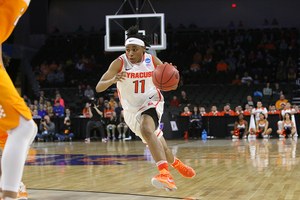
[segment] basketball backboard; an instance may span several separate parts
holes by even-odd
[[[106,34],[104,39],[105,45],[105,51],[125,51],[125,47],[124,44],[126,37],[127,30],[134,25],[138,25],[140,30],[139,29],[139,33],[151,36],[151,50],[161,50],[166,49],[166,39],[165,30],[164,13],[150,13],[148,14],[134,14],[112,15],[106,15]]]

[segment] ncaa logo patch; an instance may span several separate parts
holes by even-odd
[[[145,61],[146,63],[150,63],[151,62],[150,58],[146,58]]]

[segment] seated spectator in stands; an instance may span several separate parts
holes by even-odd
[[[34,106],[35,105],[31,104],[30,103],[29,108],[31,112],[32,114],[34,110]]]
[[[276,108],[274,104],[272,104],[268,107],[270,108],[268,114],[268,115],[272,114],[270,115],[274,114],[278,114],[282,113],[278,110],[276,110]]]
[[[299,106],[297,105],[294,106],[295,113],[300,113]]]
[[[225,61],[228,65],[231,61],[233,64],[236,64],[237,61],[235,57],[233,57],[233,54],[229,54],[227,59]]]
[[[38,100],[34,100],[34,104],[32,105],[37,106],[37,109],[39,109],[39,107]]]
[[[276,79],[279,81],[283,81],[286,80],[286,66],[285,68],[284,63],[285,62],[281,61],[278,66],[277,69]]]
[[[63,71],[62,70],[58,70],[57,74],[55,76],[55,82],[58,83],[63,83],[65,80],[64,76],[65,76]]]
[[[242,106],[240,105],[238,105],[235,110],[235,115],[239,115],[239,114],[243,113]]]
[[[198,139],[196,138],[199,137],[200,133],[199,134],[199,130],[202,126],[202,117],[199,111],[197,106],[194,106],[193,111],[189,117],[189,125],[188,130],[189,128],[189,133],[190,137],[194,137],[194,139]]]
[[[43,105],[45,107],[46,106],[46,102],[43,97],[40,96],[39,101],[39,105]]]
[[[180,116],[190,116],[192,114],[187,106],[185,107],[184,108],[184,112],[180,114],[182,115]]]
[[[79,71],[83,71],[84,69],[84,64],[80,59],[77,64],[76,62],[75,69]]]
[[[245,116],[251,115],[252,109],[253,108],[250,108],[249,104],[246,104],[245,107],[245,111],[244,109],[243,113]]]
[[[54,60],[53,60],[51,64],[49,66],[50,70],[56,71],[58,66],[57,65]]]
[[[263,88],[263,95],[266,96],[272,96],[272,88],[270,88],[270,83],[267,83],[265,88]]]
[[[33,110],[32,114],[32,118],[35,119],[41,119],[41,117],[42,116],[38,115],[38,111],[36,110],[37,109]]]
[[[58,94],[60,93],[56,94],[56,99],[54,101],[56,105],[56,102],[60,102],[59,103],[64,109],[65,107],[64,100],[62,99],[60,94]]]
[[[216,106],[212,106],[211,108],[211,112],[208,113],[208,116],[221,116],[221,114],[218,110],[217,112],[217,107]]]
[[[193,57],[193,61],[196,63],[201,63],[202,61],[202,55],[198,52],[196,52]]]
[[[79,97],[83,97],[84,96],[84,92],[81,86],[82,85],[78,85],[77,91],[76,92],[76,96]]]
[[[89,106],[91,105],[87,102],[85,106],[85,107],[82,112],[85,118],[90,118],[90,116],[89,109],[90,111]]]
[[[126,138],[126,133],[128,129],[128,127],[125,122],[124,117],[124,111],[122,111],[119,117],[119,124],[117,125],[117,129],[119,134],[118,139],[124,138],[122,139]],[[121,129],[123,128],[123,134],[121,130]]]
[[[235,78],[236,79],[232,80],[232,84],[236,84],[240,85],[241,84],[241,80],[238,74],[237,75],[236,73]]]
[[[212,56],[208,51],[204,57],[204,62],[207,63],[211,63],[212,59]]]
[[[223,61],[225,60],[221,60],[217,65],[217,69],[216,73],[223,72],[227,73],[227,64]]]
[[[248,133],[249,135],[248,128],[248,123],[245,119],[244,121],[244,114],[240,113],[238,116],[238,120],[235,122],[234,126],[234,130],[229,133],[231,134],[233,139],[243,138],[247,138]]]
[[[279,25],[278,21],[276,21],[278,20],[274,18],[272,22],[272,25]]]
[[[101,121],[102,120],[103,112],[101,112],[99,105],[98,105],[94,103],[90,103],[89,106],[90,120],[87,124],[86,129],[86,136],[85,143],[90,143],[90,132],[95,125],[100,132],[102,140],[102,142],[106,142],[105,133],[103,125]]]
[[[52,118],[53,116],[53,106],[52,106],[50,101],[46,101],[46,111],[48,114],[48,116]]]
[[[295,81],[296,79],[296,73],[297,69],[296,68],[293,64],[292,62],[288,69],[287,76],[288,80],[291,82]]]
[[[36,137],[37,138],[40,140],[44,140],[49,141],[49,140],[53,141],[53,137],[55,132],[55,124],[52,122],[51,121],[49,116],[47,114],[44,118],[43,120],[42,118],[39,127],[39,132]]]
[[[236,69],[236,67],[234,63],[230,61],[227,66],[229,74],[230,73],[234,73]]]
[[[60,118],[64,117],[64,110],[63,106],[61,106],[59,102],[58,100],[55,104],[55,107],[53,109],[55,118],[56,117],[60,117]]]
[[[88,97],[90,99],[94,98],[94,92],[91,88],[90,85],[87,85],[87,88],[84,93],[84,96]]]
[[[265,44],[265,49],[272,50],[276,50],[276,47],[275,46],[271,41],[270,39],[266,45]]]
[[[280,50],[285,50],[283,51],[287,50],[288,46],[288,45],[285,41],[285,39],[282,39],[280,45]]]
[[[45,109],[44,111],[44,107],[41,103],[39,107],[38,114],[39,116],[43,117],[47,114],[46,111]]]
[[[244,39],[243,35],[239,32],[238,31],[237,35],[236,35],[234,40],[238,43],[241,44],[243,43]]]
[[[113,111],[110,118],[109,119],[108,125],[106,126],[107,134],[107,140],[110,140],[111,133],[110,132],[111,130],[112,134],[112,139],[115,140],[116,140],[115,135],[115,130],[118,124],[119,124],[119,120],[118,119],[115,111]]]
[[[190,104],[189,105],[189,100],[187,96],[185,91],[181,91],[181,96],[179,100],[180,105],[185,105],[189,106]]]
[[[201,116],[208,116],[208,113],[205,112],[205,108],[202,106],[200,106],[199,109]]]
[[[234,116],[235,114],[235,112],[230,109],[230,104],[228,103],[224,106],[224,110],[222,111],[220,116]]]
[[[243,22],[241,21],[239,21],[238,27],[242,27],[245,26]]]
[[[73,62],[71,58],[69,58],[68,60],[67,58],[65,65],[66,63],[66,67],[67,66],[73,65]]]
[[[65,139],[69,139],[71,141],[74,136],[71,126],[71,121],[69,117],[65,117],[64,119],[64,123],[59,133],[56,133],[55,137],[57,137],[59,141],[64,141]]]
[[[285,106],[288,101],[287,98],[286,100],[284,95],[280,95],[280,99],[277,101],[275,105],[277,110],[281,110],[284,109],[283,106],[285,107]]]
[[[112,109],[113,108],[117,107],[117,103],[112,95],[110,98],[109,104],[111,105]]]
[[[71,112],[72,111],[68,108],[66,108],[65,111],[65,117],[70,117],[68,118],[75,117],[76,117],[76,114]]]
[[[104,97],[99,97],[98,101],[98,105],[102,108],[104,109],[105,107],[104,101]]]
[[[47,79],[48,83],[54,83],[55,81],[56,75],[53,70],[50,70],[50,72],[47,76]]]
[[[279,84],[280,83],[275,83],[275,88],[273,90],[273,95],[282,95],[283,93],[283,92]]]
[[[233,21],[230,21],[230,25],[229,23],[228,28],[236,27],[235,26],[235,25]]]
[[[244,74],[244,77],[242,77],[241,82],[243,84],[245,84],[250,85],[253,81],[252,77],[250,76],[249,75],[246,71]]]
[[[170,105],[179,106],[179,101],[177,100],[177,96],[173,96],[173,100],[171,101]]]
[[[109,103],[107,103],[105,108],[104,111],[104,117],[108,119],[111,117],[112,113],[113,111],[114,113],[114,110]]]
[[[123,110],[121,103],[120,101],[118,104],[117,102],[117,107],[114,109],[116,113],[118,118],[120,118],[120,116]]]
[[[257,74],[254,75],[253,83],[256,84],[260,84],[260,82],[259,78]]]
[[[31,100],[25,95],[23,95],[23,98],[25,102],[26,102],[28,106],[31,105]]]
[[[256,60],[259,61],[263,61],[264,57],[261,52],[262,51],[258,51],[258,54],[256,56]]]

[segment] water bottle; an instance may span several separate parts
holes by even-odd
[[[202,139],[205,140],[207,139],[207,133],[205,129],[202,131]]]

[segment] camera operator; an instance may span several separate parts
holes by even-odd
[[[87,124],[86,129],[86,137],[85,142],[88,143],[90,142],[90,135],[91,129],[95,126],[97,127],[100,132],[102,140],[102,142],[106,142],[105,134],[103,125],[101,121],[102,117],[103,117],[103,113],[100,109],[100,106],[95,104],[95,102],[93,102],[90,104],[89,105],[90,120]]]
[[[54,136],[57,137],[59,141],[64,141],[65,139],[69,139],[71,142],[74,135],[72,132],[73,132],[71,128],[71,122],[69,117],[65,117],[64,122],[64,124],[60,131],[60,133],[58,133]]]
[[[49,138],[52,142],[55,131],[55,125],[54,123],[50,121],[50,117],[47,115],[45,115],[45,117],[41,119],[40,126],[39,124],[39,129],[41,133],[39,133],[37,134],[37,138],[44,140],[49,141]]]

